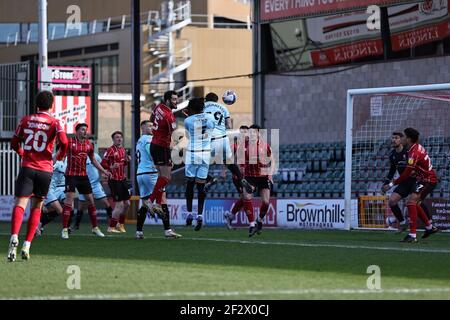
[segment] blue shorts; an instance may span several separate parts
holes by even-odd
[[[185,166],[185,176],[191,178],[206,179],[209,169],[209,165],[211,157],[211,151],[197,152],[192,152],[188,150],[186,151]]]
[[[62,202],[65,198],[65,186],[59,186],[61,187],[50,188],[47,195],[45,200],[44,201],[44,205],[46,206],[55,201],[59,201]]]
[[[145,174],[141,174],[137,175],[137,181],[139,189],[139,192],[140,198],[144,199],[149,197],[152,193],[155,185],[158,178],[158,174],[156,173],[143,173]]]
[[[98,200],[106,197],[106,194],[101,183],[99,182],[97,182],[91,185],[92,191],[93,196],[95,200]],[[87,201],[84,195],[80,194],[79,195],[79,200],[82,201]]]

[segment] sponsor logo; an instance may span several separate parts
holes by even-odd
[[[345,213],[343,204],[330,202],[322,203],[317,203],[309,202],[303,203],[294,201],[290,203],[286,203],[285,211],[287,223],[298,223],[299,226],[305,228],[330,228],[337,227],[336,224],[343,224],[345,221]]]

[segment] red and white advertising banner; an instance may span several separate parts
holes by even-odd
[[[391,31],[392,47],[394,51],[398,51],[411,48],[442,39],[450,35],[450,31],[449,4],[450,0],[430,0],[419,3],[404,5],[393,7],[388,10]]]
[[[92,111],[91,98],[88,96],[61,96],[57,95],[55,97],[51,112],[54,117],[60,120],[61,125],[67,134],[75,134],[75,128],[78,123],[86,123],[88,126],[87,134],[92,134],[92,119],[91,115]]]
[[[260,0],[261,21],[265,21],[293,17],[299,17],[311,15],[328,14],[351,9],[363,9],[373,5],[387,5],[412,2],[407,0]]]
[[[378,56],[383,54],[383,44],[381,39],[375,39],[373,40],[364,40],[352,43],[346,44],[341,45],[330,48],[325,48],[321,50],[314,50],[310,52],[312,62],[314,66],[326,66],[333,65],[355,60],[361,58],[371,56]]]

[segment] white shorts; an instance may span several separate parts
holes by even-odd
[[[60,187],[50,188],[49,190],[45,200],[44,201],[44,205],[46,206],[55,201],[59,201],[62,202],[65,198],[65,186],[58,186]]]
[[[98,200],[106,197],[106,194],[102,185],[100,182],[97,182],[91,185],[92,191],[93,196],[95,200]],[[79,200],[82,201],[87,201],[84,195],[80,194],[79,195]]]
[[[158,174],[156,173],[144,173],[146,174],[141,174],[137,175],[137,181],[139,189],[139,192],[140,198],[145,199],[149,197],[152,194],[153,190],[158,178]]]

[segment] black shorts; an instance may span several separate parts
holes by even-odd
[[[84,195],[92,193],[92,189],[91,184],[88,177],[86,176],[67,176],[66,174],[65,179],[65,192],[75,192],[77,189],[79,193]]]
[[[414,188],[414,193],[418,193],[420,197],[420,201],[422,201],[436,188],[437,184],[438,183],[420,182],[416,182]]]
[[[155,144],[151,144],[150,147],[150,153],[152,157],[154,164],[160,166],[172,166],[171,156],[171,152],[170,148],[163,147]]]
[[[21,167],[18,176],[16,180],[15,189],[15,197],[28,197],[33,196],[37,198],[45,198],[48,192],[51,181],[52,176],[52,172],[47,172],[25,167]]]
[[[272,184],[268,177],[252,177],[246,176],[245,178],[247,181],[248,182],[256,188],[255,192],[256,191],[260,192],[264,189],[269,189],[271,192],[272,188]]]
[[[130,199],[130,194],[128,188],[128,184],[126,180],[120,180],[122,181],[114,180],[109,180],[109,185],[113,199],[116,202],[122,201],[126,201]]]
[[[413,192],[416,184],[416,179],[414,178],[409,178],[398,185],[393,191],[395,193],[399,194],[402,198],[406,198],[407,196]]]

